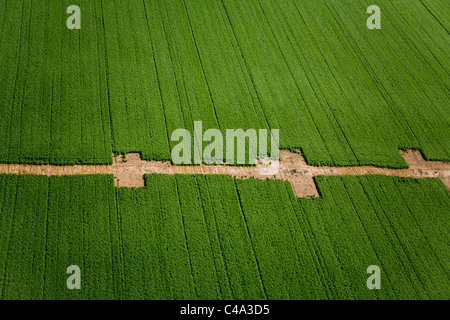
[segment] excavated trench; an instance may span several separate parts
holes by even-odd
[[[125,162],[121,155],[114,157],[113,165],[82,165],[64,166],[42,165],[8,164],[0,164],[0,174],[25,174],[46,175],[50,176],[59,175],[113,174],[115,178],[115,186],[120,187],[145,187],[144,175],[153,173],[166,174],[216,174],[229,175],[240,179],[244,179],[253,177],[259,179],[275,179],[286,180],[290,182],[297,197],[320,196],[312,177],[322,175],[326,176],[347,175],[361,175],[376,174],[401,177],[422,178],[428,177],[441,179],[448,189],[450,189],[450,163],[434,161],[425,161],[419,151],[400,151],[405,160],[409,164],[409,169],[393,169],[368,166],[338,167],[322,167],[308,166],[301,153],[295,153],[285,150],[281,150],[277,173],[268,175],[277,163],[265,164],[259,163],[255,166],[240,167],[220,165],[174,166],[170,162],[148,161],[142,160],[139,154],[128,154]]]

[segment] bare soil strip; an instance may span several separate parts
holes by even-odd
[[[406,152],[400,151],[408,165],[409,169],[392,169],[367,166],[345,167],[317,167],[307,165],[302,155],[281,149],[278,173],[270,176],[261,174],[261,169],[270,166],[261,164],[251,167],[242,167],[219,165],[177,166],[169,162],[149,161],[142,161],[139,154],[128,154],[125,162],[122,156],[114,157],[113,165],[82,165],[64,166],[42,165],[8,164],[0,164],[0,174],[25,174],[46,175],[50,176],[59,175],[113,174],[115,178],[115,186],[120,187],[145,187],[144,175],[153,173],[166,174],[218,174],[229,175],[240,179],[253,178],[265,180],[269,178],[289,181],[292,185],[295,195],[301,197],[320,196],[312,177],[322,175],[328,176],[345,175],[361,175],[376,174],[401,177],[422,178],[430,177],[441,179],[450,190],[450,164],[436,161],[425,161],[420,152],[411,150]]]

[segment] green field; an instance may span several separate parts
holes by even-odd
[[[398,149],[419,149],[426,160],[450,161],[450,12],[446,0],[376,0],[382,12],[382,30],[370,30],[366,27],[368,0],[0,0],[0,164],[111,164],[113,153],[141,153],[144,160],[170,160],[174,142],[170,141],[173,130],[185,128],[193,132],[194,121],[201,121],[206,129],[280,129],[280,149],[301,150],[309,165],[407,167]],[[440,180],[396,178],[385,176],[315,177],[321,197],[296,199],[289,183],[281,181],[239,180],[220,175],[146,175],[146,188],[115,188],[113,175],[47,177],[30,175],[0,175],[0,299],[450,299],[450,192]],[[82,275],[82,290],[69,290],[66,285],[68,266],[79,265]],[[68,30],[66,7],[77,4],[81,9],[81,30]],[[381,290],[367,290],[367,269],[371,265],[381,266]]]
[[[310,164],[349,165],[369,164],[392,167],[406,166],[397,149],[420,149],[427,159],[450,161],[449,54],[450,48],[449,23],[450,14],[445,0],[381,0],[377,2],[383,13],[381,30],[369,30],[366,26],[368,0],[174,0],[160,1],[140,0],[12,1],[0,0],[0,109],[0,163],[14,163],[93,164],[110,163],[112,152],[141,152],[144,159],[170,160],[170,135],[177,128],[192,129],[194,121],[203,121],[204,128],[235,129],[280,129],[281,148],[301,148]],[[66,8],[74,3],[82,9],[82,30],[68,30]]]
[[[299,299],[450,299],[450,238],[448,213],[450,193],[440,181],[432,179],[415,180],[378,176],[321,178],[317,180],[323,199],[296,199],[289,184],[281,181],[235,180],[227,176],[147,175],[147,187],[142,189],[114,188],[112,176],[47,177],[0,175],[0,292],[3,299]],[[81,290],[68,290],[66,268],[73,264],[78,265],[82,271]],[[367,267],[372,264],[381,266],[381,290],[367,290]]]

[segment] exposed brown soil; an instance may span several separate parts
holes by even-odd
[[[374,174],[418,178],[431,177],[441,179],[450,190],[450,163],[431,161],[425,161],[419,151],[400,152],[410,167],[407,169],[390,169],[367,166],[347,167],[316,167],[307,165],[302,155],[281,149],[278,174],[272,175],[265,175],[260,172],[263,168],[269,169],[270,165],[259,165],[251,167],[238,167],[215,165],[183,166],[174,166],[170,162],[142,161],[139,154],[128,154],[124,162],[122,156],[114,157],[113,165],[81,165],[67,166],[8,164],[0,164],[0,173],[13,174],[62,175],[105,174],[115,174],[115,185],[119,187],[145,187],[144,175],[153,173],[168,174],[222,174],[244,179],[252,177],[259,179],[275,178],[289,181],[292,185],[296,197],[320,196],[312,177],[322,175],[328,176],[339,175],[361,175]]]

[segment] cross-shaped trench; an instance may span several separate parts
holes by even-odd
[[[400,151],[410,168],[404,169],[393,169],[368,166],[338,167],[318,167],[308,165],[300,153],[295,153],[285,150],[281,150],[277,169],[274,162],[265,165],[259,163],[255,166],[198,165],[194,166],[181,166],[173,165],[169,162],[151,161],[143,161],[138,153],[127,154],[126,160],[120,155],[113,158],[113,165],[82,165],[64,166],[42,165],[8,164],[0,164],[0,174],[26,174],[49,175],[114,174],[116,187],[145,187],[144,175],[153,173],[166,174],[216,174],[229,175],[239,179],[244,179],[253,177],[259,179],[275,179],[286,180],[290,182],[297,197],[320,196],[314,181],[313,177],[321,175],[327,176],[346,175],[362,175],[375,174],[404,177],[419,178],[431,177],[441,179],[450,190],[450,163],[424,160],[420,152],[411,150],[407,151]]]

